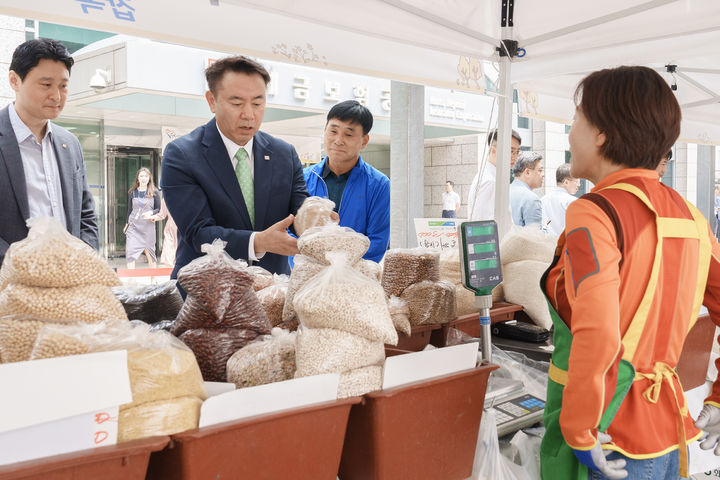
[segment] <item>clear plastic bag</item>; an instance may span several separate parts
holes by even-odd
[[[261,341],[255,341],[247,345],[232,355],[227,364],[227,379],[239,388],[244,388],[292,379],[295,375],[296,365],[296,354],[295,350],[296,333],[274,327],[270,336],[264,336]]]
[[[411,335],[411,326],[409,318],[410,312],[406,301],[399,297],[391,296],[388,301],[388,306],[391,317],[396,330],[407,335]]]
[[[253,288],[256,292],[268,287],[273,284],[273,274],[267,270],[259,266],[250,266],[246,269],[253,275]]]
[[[35,319],[31,317],[17,316],[0,317],[0,358],[3,363],[10,363],[30,360],[32,351],[39,331],[48,324],[46,321]]]
[[[179,337],[194,353],[205,381],[226,382],[226,372],[228,360],[236,352],[258,337],[258,331],[239,328],[226,328],[222,329],[197,329],[187,330]],[[266,333],[270,332],[269,328]]]
[[[129,407],[121,407],[118,420],[118,443],[149,437],[175,434],[198,427],[200,413],[202,402],[198,397],[189,396],[175,398],[146,403]]]
[[[331,373],[341,373],[363,367],[383,364],[385,357],[384,343],[368,340],[354,334],[330,328],[302,328],[297,332],[296,347],[296,362],[297,368],[295,376],[300,377]]]
[[[432,281],[426,280],[411,285],[404,289],[400,298],[406,301],[409,311],[409,318],[411,325],[438,324],[446,323],[456,318],[455,287],[453,284],[447,281]]]
[[[283,320],[283,311],[287,295],[289,279],[288,275],[279,275],[275,274],[273,277],[273,283],[265,288],[256,292],[257,297],[265,312],[272,328],[281,324]]]
[[[183,304],[183,300],[176,286],[176,280],[171,280],[163,283],[133,287],[127,286],[113,287],[113,292],[122,305],[129,319],[134,320],[141,320],[147,323],[154,323],[165,320],[175,320]]]
[[[332,223],[337,223],[332,220],[330,216],[336,204],[328,199],[315,196],[307,197],[298,210],[293,224],[295,232],[299,237],[310,228],[322,226]]]
[[[5,256],[0,274],[0,291],[9,283],[19,283],[30,286],[41,287],[71,287],[92,284],[111,286],[120,285],[120,280],[104,259],[88,245],[81,240],[71,235],[54,217],[38,217],[28,220],[29,232],[26,238],[10,245]]]
[[[348,262],[348,255],[344,252],[332,252],[327,255],[331,264],[306,283],[294,297],[293,304],[301,324],[309,328],[332,328],[345,331],[365,338],[369,340],[396,345],[398,340],[397,333],[391,320],[385,295],[380,285],[353,269]]]
[[[347,258],[347,262],[352,265],[362,258],[369,248],[370,242],[367,237],[347,227],[341,227],[335,224],[330,224],[319,227],[314,227],[304,232],[302,236],[298,239],[298,248],[301,254],[305,255],[312,258],[316,261],[325,264],[330,263],[325,254],[332,252],[345,252]]]
[[[412,249],[392,249],[387,251],[383,260],[382,285],[387,296],[400,296],[403,291],[412,284],[427,280],[434,281],[439,281],[439,253],[419,248]]]
[[[380,390],[382,387],[383,366],[368,366],[346,372],[340,375],[338,390],[338,398],[346,398],[354,396],[359,396],[372,391]]]
[[[54,322],[70,322],[81,321],[90,323],[108,320],[127,321],[127,316],[121,304],[114,295],[109,287],[99,284],[70,287],[47,288],[26,286],[21,284],[11,283],[0,293],[0,316],[11,315],[31,316],[42,320]]]
[[[205,244],[201,247],[207,255],[194,260],[179,271],[178,276],[179,284],[189,293],[173,327],[172,333],[178,336],[187,330],[196,329],[234,328],[255,330],[259,334],[269,334],[271,328],[266,315],[253,289],[254,277],[249,271],[245,262],[233,259],[223,250],[226,242],[216,239],[211,245]]]
[[[292,322],[297,323],[297,315],[293,303],[295,295],[309,280],[315,276],[326,267],[326,265],[304,255],[296,255],[293,268],[290,275],[282,317],[283,323],[287,325]]]
[[[531,478],[526,476],[523,468],[515,464],[501,454],[497,432],[496,421],[496,416],[494,410],[490,409],[483,412],[481,421],[473,466],[472,476],[467,480],[531,480]]]
[[[352,266],[357,270],[369,278],[376,281],[380,282],[382,275],[382,268],[378,263],[371,260],[360,259]]]

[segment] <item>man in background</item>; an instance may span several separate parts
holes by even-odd
[[[460,197],[453,189],[454,185],[454,181],[447,181],[445,187],[445,191],[442,195],[443,208],[442,213],[442,218],[457,218],[457,210],[459,210],[461,203]]]
[[[88,188],[82,151],[77,137],[50,121],[58,117],[65,106],[71,69],[75,62],[61,42],[47,39],[32,39],[18,46],[14,51],[9,70],[9,82],[16,95],[15,101],[0,111],[0,217],[0,264],[11,243],[24,239],[28,233],[27,220],[36,217],[54,217],[70,233],[97,250],[99,246],[97,222],[94,200]]]
[[[541,198],[542,208],[544,217],[543,224],[548,232],[558,236],[562,233],[565,227],[565,216],[568,206],[578,198],[574,196],[577,192],[580,184],[580,180],[571,176],[570,171],[570,164],[563,164],[558,167],[556,171],[556,187]]]
[[[487,143],[489,150],[487,162],[484,165],[476,174],[469,189],[468,198],[468,220],[487,220],[494,219],[495,188],[496,182],[497,136],[497,130],[493,130],[488,133]],[[521,143],[522,140],[518,131],[512,130],[511,151],[511,168],[513,167],[520,153]],[[507,181],[505,175],[501,175],[501,181]]]
[[[533,189],[542,187],[544,170],[542,163],[543,156],[535,152],[524,152],[519,157],[513,168],[515,180],[510,186],[510,205],[514,224],[520,226],[535,225],[542,228],[542,202]]]

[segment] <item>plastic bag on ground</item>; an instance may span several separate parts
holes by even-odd
[[[409,311],[409,318],[411,325],[438,324],[446,323],[456,318],[455,290],[455,286],[451,283],[447,281],[431,281],[428,280],[413,284],[404,290],[400,296],[407,304]]]
[[[239,388],[244,388],[292,379],[295,375],[296,365],[296,356],[295,349],[296,333],[274,327],[271,335],[264,336],[262,340],[250,343],[232,355],[227,364],[227,381],[233,383]]]
[[[295,376],[299,377],[331,373],[341,373],[363,367],[383,364],[385,357],[384,343],[376,341],[371,341],[351,333],[329,328],[303,328],[297,332],[296,347],[296,362],[297,368]]]
[[[273,277],[273,283],[265,288],[256,292],[257,297],[265,312],[270,323],[271,327],[275,327],[282,323],[283,319],[283,311],[287,295],[289,279],[288,275],[279,275],[275,274]]]
[[[266,315],[253,289],[254,277],[249,271],[245,262],[232,259],[224,250],[225,242],[217,239],[210,245],[206,244],[201,247],[206,255],[194,260],[180,270],[178,274],[178,281],[188,294],[171,332],[177,336],[190,329],[221,328],[229,327],[255,330],[259,334],[268,334],[271,328]]]
[[[258,331],[239,328],[225,328],[223,329],[197,329],[187,330],[179,337],[194,353],[205,381],[226,382],[226,370],[228,361],[233,354],[258,337]]]
[[[0,274],[0,291],[9,283],[19,283],[30,286],[41,287],[69,287],[92,284],[115,286],[120,284],[117,275],[103,258],[87,244],[70,234],[54,217],[36,217],[27,221],[29,229],[27,237],[10,245],[5,255]]]
[[[183,304],[183,300],[176,286],[176,280],[171,280],[160,284],[145,285],[132,287],[128,286],[113,287],[113,292],[122,305],[129,319],[134,320],[141,320],[147,323],[154,323],[165,320],[175,320]]]
[[[382,387],[382,380],[383,370],[382,366],[368,366],[346,372],[340,375],[338,390],[338,398],[346,398],[354,396],[359,396],[372,391],[380,390]]]
[[[121,407],[118,420],[118,443],[149,437],[175,434],[198,427],[201,406],[203,402],[197,397],[189,396],[140,404],[132,407]]]
[[[334,209],[335,203],[326,198],[313,196],[306,198],[298,210],[293,223],[294,229],[299,238],[306,230],[315,227],[320,227],[328,224],[335,223],[330,216]]]
[[[410,312],[406,301],[399,297],[391,296],[388,301],[388,306],[392,321],[397,331],[409,336],[411,333],[411,326],[409,318]]]
[[[82,285],[84,286],[50,288],[26,286],[21,284],[11,283],[0,293],[0,316],[11,315],[22,315],[53,322],[70,322],[81,321],[90,323],[108,320],[127,322],[127,316],[121,304],[114,295],[109,287],[101,285]]]
[[[348,256],[343,252],[331,252],[327,255],[331,263],[323,271],[307,282],[295,296],[293,304],[302,325],[309,328],[332,328],[345,331],[375,341],[396,345],[398,340],[397,333],[391,320],[385,295],[380,285],[353,269],[348,262]]]
[[[308,256],[321,263],[326,264],[330,264],[325,255],[330,252],[345,252],[347,258],[347,262],[352,265],[362,258],[369,248],[370,244],[370,240],[365,236],[347,227],[341,227],[335,224],[331,224],[321,227],[314,227],[304,232],[298,240],[298,248],[301,254]]]
[[[439,281],[439,253],[419,248],[412,249],[394,249],[388,250],[383,259],[382,286],[387,296],[400,296],[404,289],[415,283],[427,280],[434,281]]]

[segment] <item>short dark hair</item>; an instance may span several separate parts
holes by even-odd
[[[345,122],[356,123],[362,126],[363,131],[363,135],[367,135],[370,131],[373,125],[373,116],[369,109],[355,100],[348,100],[339,103],[333,106],[328,113],[326,123],[327,124],[331,119],[335,118]]]
[[[573,179],[573,178],[570,172],[571,168],[570,164],[566,163],[559,166],[556,171],[556,182],[558,185],[563,183],[567,179]]]
[[[597,71],[584,78],[576,89],[574,97],[575,103],[592,125],[605,135],[606,139],[599,152],[613,164],[635,168],[656,169],[661,158],[665,156],[679,136],[682,113],[678,102],[668,84],[655,70],[640,66],[623,66],[615,68]]]
[[[205,74],[209,89],[215,96],[217,83],[221,80],[224,74],[228,71],[250,75],[256,74],[262,77],[266,86],[270,82],[271,78],[267,70],[259,63],[245,56],[232,56],[219,59],[206,68]]]
[[[9,70],[13,71],[23,80],[31,70],[37,66],[41,60],[46,59],[64,63],[69,74],[74,63],[74,60],[63,43],[56,40],[41,38],[29,40],[19,45],[15,50],[13,54]]]
[[[673,155],[672,150],[669,150],[665,156],[665,158],[669,161],[671,160]]]
[[[449,180],[448,181],[447,179],[446,184],[451,184],[449,185],[453,186],[455,185],[453,181]]]
[[[518,159],[513,168],[513,173],[515,177],[519,176],[527,169],[534,169],[537,163],[543,159],[542,155],[536,152],[530,151],[522,151],[519,156]]]
[[[487,142],[487,145],[490,146],[495,142],[497,141],[498,131],[497,129],[494,129],[488,132]],[[516,139],[521,145],[522,143],[522,139],[520,135],[517,131],[513,129],[511,133],[512,137]]]

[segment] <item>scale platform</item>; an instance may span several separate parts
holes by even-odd
[[[491,376],[486,393],[484,407],[487,412],[492,408],[495,412],[498,437],[504,436],[542,421],[545,403],[544,401],[525,392],[521,381]]]

